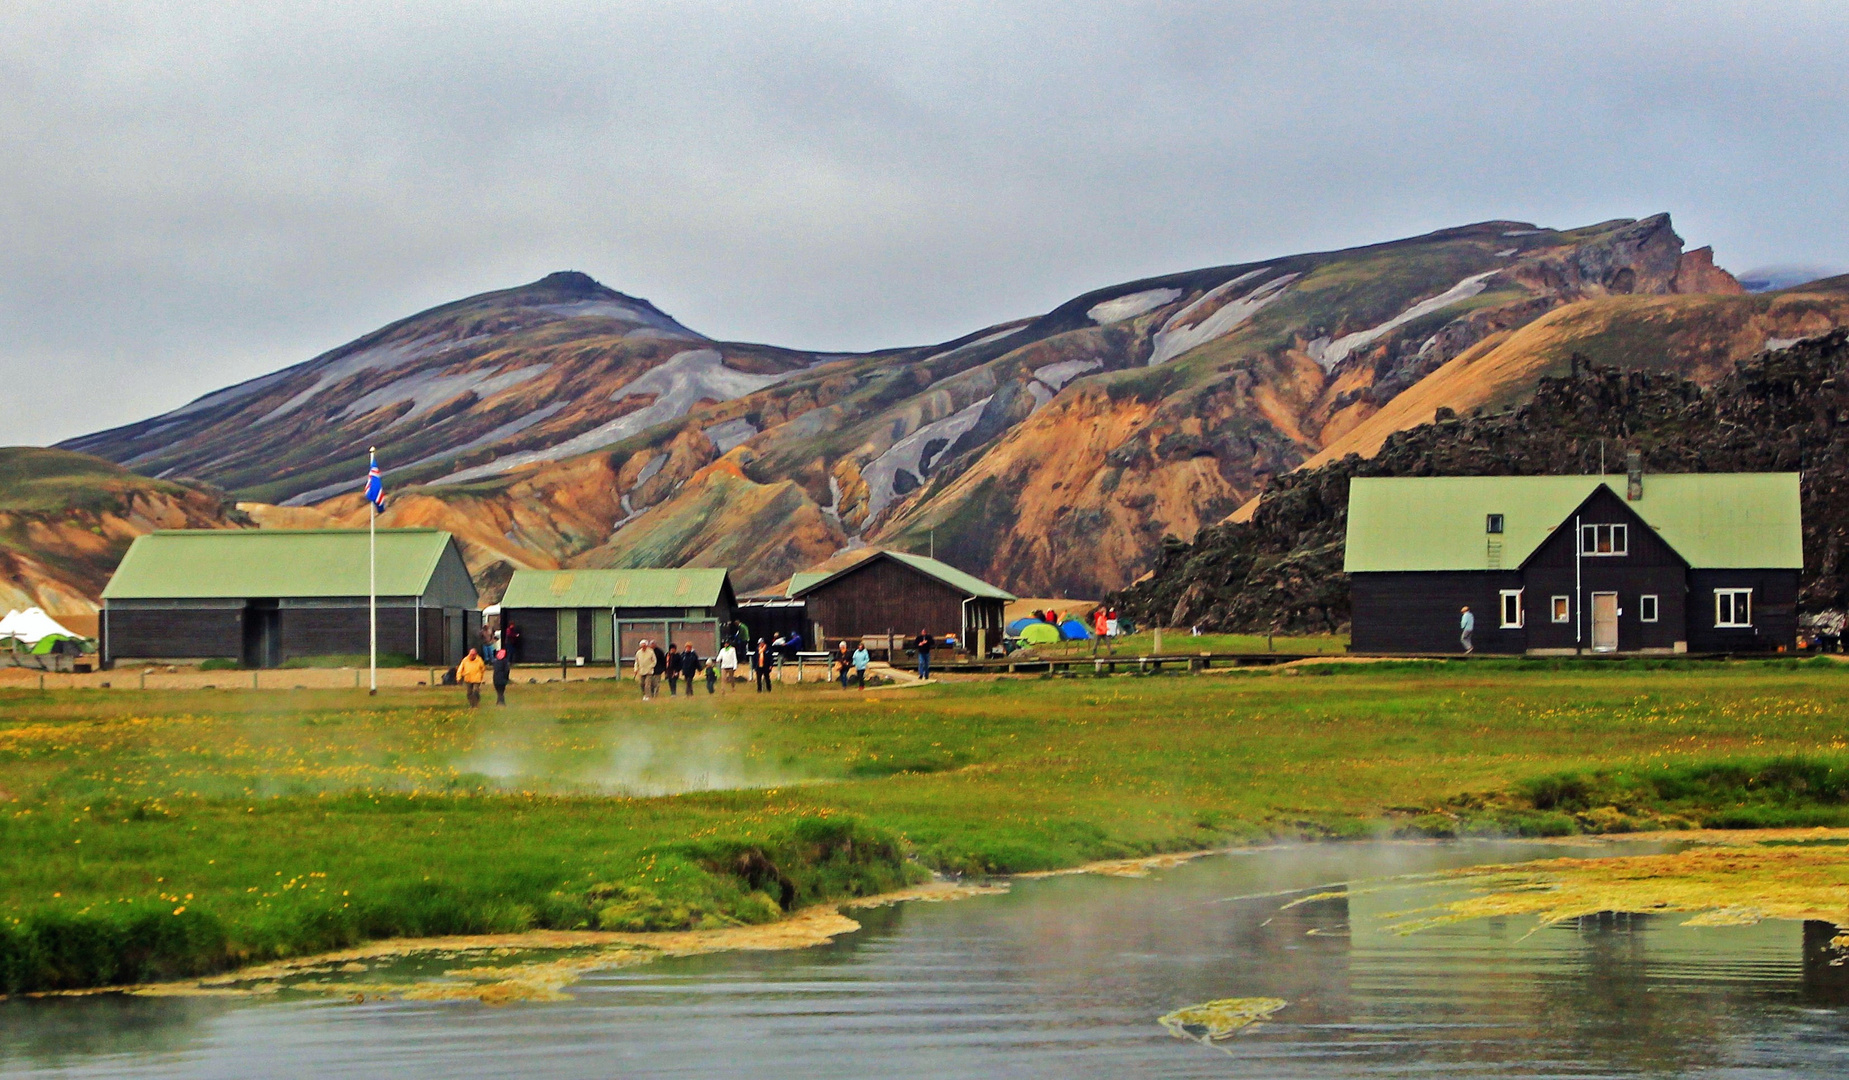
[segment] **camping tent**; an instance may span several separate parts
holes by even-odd
[[[1083,623],[1076,619],[1068,618],[1059,626],[1061,637],[1066,640],[1088,640],[1092,637],[1092,633]]]
[[[45,654],[59,641],[84,641],[81,637],[58,623],[40,609],[33,607],[25,610],[12,612],[0,621],[0,640],[13,642],[24,650],[37,654]]]
[[[1030,644],[1047,644],[1056,643],[1061,640],[1059,630],[1050,624],[1036,620],[1031,622],[1020,631],[1018,637],[1024,642]]]
[[[1022,617],[1009,622],[1006,627],[1006,637],[1020,637],[1027,627],[1035,625],[1045,625],[1042,620],[1032,617]]]

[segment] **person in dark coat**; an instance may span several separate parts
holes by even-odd
[[[700,659],[691,641],[683,642],[683,649],[674,659],[684,680],[690,697],[694,694],[695,682],[700,670]]]
[[[658,680],[666,671],[668,667],[666,655],[659,645],[651,640],[650,645],[655,661],[654,673]],[[658,693],[658,683],[655,689]]]
[[[507,649],[510,663],[516,664],[524,662],[524,649],[523,634],[520,628],[510,620],[502,630],[502,646]]]
[[[772,666],[772,655],[769,645],[763,638],[759,638],[752,654],[753,669],[756,676],[756,689],[760,692],[770,692],[772,688],[771,674]]]
[[[670,642],[665,658],[667,662],[665,672],[669,687],[671,696],[677,696],[677,689],[681,674],[680,657],[674,643]],[[689,688],[690,694],[692,688],[689,682]]]
[[[921,629],[913,643],[917,653],[918,673],[919,680],[929,680],[930,655],[933,647],[933,638],[927,630]]]
[[[502,647],[494,651],[491,667],[493,684],[497,699],[496,705],[506,706],[505,693],[511,678],[511,660],[509,652],[504,643]]]
[[[851,656],[847,641],[844,639],[839,641],[833,657],[836,677],[842,689],[847,689],[849,674],[852,667]]]

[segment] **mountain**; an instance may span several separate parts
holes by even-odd
[[[824,354],[707,339],[650,305],[571,272],[434,308],[286,370],[208,395],[174,412],[63,444],[162,478],[195,477],[236,493],[257,521],[364,521],[356,491],[368,445],[378,445],[394,496],[385,521],[451,528],[489,595],[518,566],[730,565],[748,590],[859,544],[925,549],[1026,595],[1092,595],[1128,584],[1154,564],[1166,534],[1188,539],[1247,504],[1269,481],[1336,447],[1365,449],[1444,408],[1502,408],[1518,403],[1575,348],[1609,351],[1632,365],[1713,380],[1735,356],[1849,321],[1839,293],[1800,302],[1783,292],[1750,298],[1704,249],[1686,252],[1667,215],[1560,230],[1497,220],[1377,245],[1190,271],[1094,290],[1039,316],[981,328],[940,344],[860,354]]]
[[[1434,422],[1390,435],[1373,458],[1355,456],[1272,479],[1248,519],[1203,530],[1189,543],[1170,537],[1149,576],[1113,599],[1138,622],[1219,630],[1334,630],[1349,623],[1349,590],[1342,568],[1349,480],[1358,476],[1578,474],[1622,470],[1626,450],[1638,450],[1649,472],[1800,471],[1805,542],[1799,602],[1805,611],[1849,608],[1849,438],[1849,332],[1839,331],[1765,352],[1707,386],[1672,372],[1621,371],[1579,357],[1562,376],[1541,378],[1529,402],[1501,413],[1462,418],[1446,410]]]
[[[252,523],[232,507],[224,494],[202,485],[152,480],[99,458],[61,450],[30,447],[0,447],[0,611],[36,606],[51,612],[77,614],[94,612],[101,592],[133,538],[158,528],[217,528],[246,526]]]

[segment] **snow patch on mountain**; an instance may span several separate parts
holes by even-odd
[[[1088,309],[1087,316],[1100,325],[1109,325],[1140,315],[1171,302],[1182,295],[1182,290],[1175,288],[1156,288],[1109,299],[1096,304]]]
[[[500,473],[529,464],[565,458],[620,441],[653,426],[684,416],[701,401],[730,401],[784,381],[791,373],[755,374],[726,367],[721,353],[713,348],[681,351],[665,362],[612,392],[609,400],[618,401],[631,397],[653,395],[655,399],[649,404],[550,447],[517,453],[440,478],[434,484],[456,483]]]
[[[1147,365],[1156,366],[1232,332],[1283,294],[1284,288],[1301,275],[1297,273],[1285,274],[1262,283],[1245,296],[1227,302],[1198,322],[1190,325],[1189,321],[1195,314],[1220,301],[1239,286],[1268,271],[1271,267],[1261,267],[1225,282],[1172,316],[1154,336],[1152,353]]]
[[[584,299],[539,305],[535,305],[538,310],[571,318],[580,317],[608,317],[658,331],[661,335],[708,341],[704,336],[690,330],[661,312],[609,299]]]
[[[955,443],[962,434],[976,425],[992,396],[983,398],[946,417],[925,425],[892,445],[889,449],[861,470],[861,475],[868,487],[868,510],[866,521],[870,524],[898,496],[893,485],[901,469],[921,481],[929,476],[931,463],[927,456],[928,444],[939,439],[941,446],[931,450],[930,457],[934,457]]]
[[[713,444],[718,453],[723,454],[747,441],[759,433],[759,428],[749,420],[741,417],[705,428],[702,432]]]
[[[1492,270],[1467,277],[1441,294],[1419,301],[1392,318],[1372,328],[1345,335],[1320,347],[1313,341],[1308,352],[1324,370],[1331,370],[1355,351],[1363,348],[1401,326],[1475,296],[1484,291],[1487,279],[1499,271]]]
[[[1080,375],[1103,367],[1103,361],[1096,359],[1088,360],[1066,360],[1043,366],[1033,371],[1034,377],[1056,392],[1072,379]]]
[[[442,335],[435,334],[405,342],[360,349],[315,368],[313,361],[301,368],[288,369],[289,374],[311,369],[317,377],[315,383],[254,422],[260,425],[288,415],[334,384],[364,371],[389,369],[443,355],[492,335],[477,335],[446,342],[439,340]]]
[[[420,371],[374,390],[354,400],[340,415],[341,420],[351,419],[377,409],[407,401],[412,402],[412,408],[388,425],[387,431],[409,422],[466,392],[474,392],[481,401],[496,393],[534,378],[552,368],[552,363],[541,363],[497,374],[486,370],[468,371],[447,375],[434,368]]]

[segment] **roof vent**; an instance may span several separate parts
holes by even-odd
[[[1643,472],[1641,452],[1637,450],[1628,450],[1626,454],[1627,478],[1627,501],[1635,502],[1640,500],[1643,496]]]

